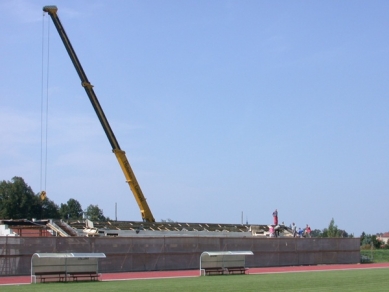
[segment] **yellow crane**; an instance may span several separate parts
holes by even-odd
[[[66,33],[57,15],[58,8],[55,6],[44,6],[43,11],[49,14],[60,36],[72,62],[81,80],[81,84],[84,88],[97,115],[110,143],[112,147],[112,151],[116,156],[121,168],[139,207],[143,221],[155,222],[155,220],[145,198],[138,182],[127,158],[124,151],[120,147],[104,113],[94,92],[93,87],[89,81],[81,65]]]

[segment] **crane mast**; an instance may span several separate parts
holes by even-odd
[[[60,36],[72,62],[81,80],[81,84],[84,88],[103,128],[111,145],[112,150],[116,157],[126,178],[126,182],[129,184],[130,188],[133,193],[139,207],[143,221],[155,222],[155,220],[148,205],[138,182],[127,158],[125,152],[121,149],[117,140],[100,105],[100,104],[94,92],[93,87],[89,81],[82,67],[66,33],[58,17],[57,12],[58,8],[55,6],[44,6],[43,11],[49,14]]]

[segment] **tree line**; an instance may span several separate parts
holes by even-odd
[[[61,203],[59,206],[47,197],[42,198],[39,193],[34,193],[31,187],[25,183],[23,178],[15,176],[11,181],[6,181],[4,180],[0,182],[0,219],[38,219],[59,218],[68,220],[71,219],[80,219],[87,218],[93,221],[100,221],[109,220],[109,218],[104,216],[103,211],[96,205],[90,204],[84,212],[81,205],[77,200],[72,198],[67,201],[67,203]]]
[[[103,211],[96,205],[90,204],[84,212],[80,203],[75,199],[71,198],[65,203],[61,203],[59,206],[47,197],[42,199],[39,193],[35,194],[30,186],[26,184],[23,178],[15,176],[11,181],[0,181],[0,219],[50,219],[55,219],[59,218],[67,220],[74,219],[80,219],[87,218],[93,221],[100,221],[111,220],[103,215]],[[336,225],[333,217],[328,226],[322,230],[316,229],[311,231],[311,237],[355,237]],[[388,244],[383,244],[376,235],[365,234],[364,231],[360,237],[360,241],[361,247],[365,249],[374,248],[389,248]],[[173,222],[169,218],[166,222]]]
[[[333,237],[331,238],[347,237],[351,238],[355,236],[349,233],[344,230],[339,228],[335,223],[333,217],[330,222],[328,227],[322,230],[316,229],[311,231],[311,236],[314,237]],[[366,234],[364,231],[360,236],[360,243],[361,249],[389,249],[389,244],[385,244],[385,243],[381,241],[377,235]]]
[[[311,231],[311,236],[314,237],[337,237],[335,238],[344,237],[349,237],[351,238],[355,236],[352,234],[350,234],[344,230],[339,228],[338,227],[335,223],[334,219],[332,218],[330,222],[328,227],[323,229],[323,230],[316,229]]]

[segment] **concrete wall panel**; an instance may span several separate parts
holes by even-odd
[[[360,259],[359,238],[267,238],[245,237],[240,238],[232,237],[153,237],[149,236],[143,237],[138,235],[133,237],[44,237],[40,238],[34,237],[0,237],[0,276],[11,275],[29,275],[31,267],[31,258],[33,254],[39,252],[43,253],[56,252],[92,253],[97,252],[106,254],[107,258],[99,260],[99,268],[101,273],[116,272],[198,269],[201,253],[205,251],[252,251],[255,255],[246,257],[246,267],[260,267],[300,265],[337,264],[359,263]]]

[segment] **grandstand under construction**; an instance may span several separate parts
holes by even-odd
[[[73,236],[100,237],[120,237],[143,236],[191,236],[220,237],[270,237],[269,225],[228,224],[212,223],[188,223],[166,222],[148,222],[126,221],[97,221],[93,222],[87,219],[81,220],[60,220],[47,219],[43,220],[0,220],[0,225],[3,226],[0,230],[0,235],[27,236],[50,236],[69,237]],[[292,237],[292,230],[288,227],[281,224],[278,228],[278,237]]]

